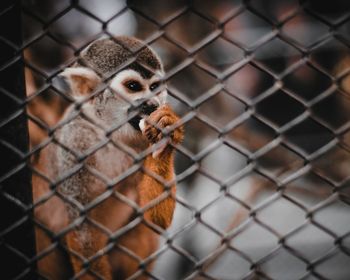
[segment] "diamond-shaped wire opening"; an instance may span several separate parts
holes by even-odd
[[[16,98],[11,97],[11,95],[12,93],[7,91],[6,87],[5,90],[0,89],[0,93],[2,96],[2,97],[6,103],[7,104],[7,108],[4,108],[3,112],[2,112],[4,119],[4,120],[13,118],[14,114],[14,109],[18,108],[16,111],[17,115],[20,108],[19,107],[21,100],[19,100]]]
[[[2,133],[0,140],[1,149],[5,154],[5,151],[11,154],[12,159],[11,163],[4,165],[2,171],[2,179],[6,179],[7,175],[6,174],[10,172],[11,169],[14,172],[18,171],[18,168],[26,165],[25,159],[25,155],[29,152],[29,147],[26,146],[19,143],[14,143],[7,140],[8,134],[12,130],[10,130],[15,124],[20,122],[25,116],[23,112],[19,111],[14,115],[7,119],[1,127]]]
[[[264,41],[265,37],[269,36],[272,32],[272,27],[265,21],[248,10],[245,10],[244,12],[235,17],[231,20],[225,24],[224,30],[225,34],[229,39],[245,48],[251,48],[255,46]]]
[[[258,219],[264,224],[270,227],[282,235],[284,235],[290,232],[301,225],[305,222],[305,218],[306,212],[298,206],[285,198],[279,198],[258,211],[257,214]]]
[[[312,110],[316,116],[331,128],[335,130],[340,129],[347,126],[350,120],[350,114],[349,110],[350,106],[350,96],[345,96],[336,90],[334,93],[327,97],[323,99],[312,107]],[[329,114],[329,110],[334,107],[334,113]]]
[[[211,39],[217,32],[214,25],[210,22],[202,17],[199,16],[192,12],[187,12],[179,17],[175,20],[165,27],[165,32],[168,37],[175,42],[185,49],[186,51],[191,52],[199,48],[208,43]],[[198,30],[197,26],[201,26],[201,30]],[[184,28],[186,28],[187,32],[183,33]]]
[[[243,114],[246,110],[246,105],[231,95],[224,91],[220,91],[220,92],[210,98],[200,105],[198,112],[206,117],[218,127],[223,128],[232,121]],[[219,112],[217,108],[222,108]]]
[[[101,31],[102,24],[93,18],[83,13],[76,9],[72,9],[50,25],[49,30],[53,34],[65,42],[67,42],[76,48],[83,47],[96,37]]]
[[[300,279],[304,276],[306,269],[306,263],[289,252],[289,251],[282,247],[275,253],[264,262],[259,267],[265,274],[273,279]]]
[[[324,200],[332,194],[334,190],[333,186],[320,177],[315,174],[311,172],[307,172],[307,173],[299,177],[286,185],[284,193],[289,197],[290,197],[297,201],[306,207],[309,208],[313,207]]]
[[[284,24],[281,30],[283,34],[288,37],[294,41],[302,47],[309,47],[325,38],[329,29],[329,27],[320,21],[309,15],[303,12],[300,12],[294,17],[288,21]]]
[[[247,158],[240,152],[234,149],[227,145],[223,144],[212,151],[202,159],[200,165],[204,172],[222,182],[228,179],[241,170],[245,167]],[[221,162],[225,162],[225,165],[217,164]]]
[[[216,85],[217,81],[216,79],[198,67],[194,65],[190,65],[177,73],[169,80],[168,84],[169,90],[175,92],[175,96],[176,95],[183,99],[190,104],[202,99],[203,95]],[[208,98],[211,96],[209,94]]]
[[[8,270],[6,271],[11,273],[6,273],[6,274],[2,276],[8,278],[6,279],[22,278],[23,276],[23,271],[27,270],[28,265],[27,260],[20,257],[18,254],[16,249],[11,247],[5,244],[7,243],[1,242],[0,247],[1,253],[2,251],[3,256],[6,256],[6,262],[11,264],[16,263],[16,269]]]
[[[305,7],[305,11],[311,15],[315,17],[319,17],[330,25],[335,25],[340,22],[347,18],[348,18],[349,3],[346,1],[337,1],[332,5],[328,5],[324,3],[320,3],[317,1],[310,1],[306,3]]]
[[[283,78],[284,86],[295,94],[299,97],[307,101],[311,100],[321,94],[325,91],[332,85],[332,81],[330,78],[314,68],[306,64],[304,64]]]
[[[209,44],[199,51],[196,56],[197,63],[202,64],[210,69],[211,72],[215,73],[215,75],[219,76],[226,72],[236,63],[244,59],[244,51],[228,41],[221,38],[219,38]]]
[[[273,77],[264,71],[258,68],[251,64],[246,64],[237,71],[236,71],[225,80],[225,87],[229,92],[243,100],[249,104],[252,99],[271,88],[274,85],[275,81]]]
[[[291,248],[296,251],[308,260],[311,261],[315,260],[321,257],[326,255],[329,251],[333,249],[334,245],[334,238],[319,228],[311,224],[309,224],[303,227],[295,233],[294,233],[286,239],[286,244]]]
[[[193,5],[194,9],[202,15],[211,19],[219,22],[223,22],[225,21],[237,13],[242,6],[242,0],[223,0],[218,2],[206,1],[204,2],[200,0],[194,0]]]
[[[49,1],[40,1],[40,5],[35,1],[25,1],[22,3],[23,7],[38,18],[39,18],[45,23],[53,20],[54,19],[60,14],[70,8],[71,5],[69,0],[57,1],[53,0]]]
[[[245,151],[247,150],[248,152],[253,153],[267,145],[276,137],[276,133],[273,129],[262,122],[255,118],[249,118],[240,125],[236,126],[225,134],[224,139],[231,145],[237,145]]]
[[[204,207],[217,198],[220,194],[220,185],[216,182],[210,179],[210,178],[199,173],[195,173],[187,178],[183,183],[187,183],[191,190],[187,190],[186,198],[190,203],[190,205],[198,210]]]
[[[5,65],[1,65],[2,73],[2,78],[0,91],[1,95],[5,97],[9,101],[8,106],[2,106],[3,119],[1,121],[1,125],[5,124],[20,114],[23,109],[21,106],[25,98],[24,96],[19,97],[19,96],[15,94],[18,90],[17,87],[12,84],[10,79],[6,79],[6,77],[12,77],[14,72],[15,73],[19,66],[19,61],[20,57],[15,55],[15,59],[11,59],[9,63],[5,63]],[[16,77],[18,82],[21,80],[19,77]]]
[[[193,118],[185,124],[184,129],[185,127],[185,136],[184,141],[181,145],[193,154],[197,154],[204,150],[211,144],[216,141],[219,134],[214,129],[204,122],[197,118]]]
[[[326,145],[334,139],[334,135],[325,127],[321,125],[312,119],[311,118],[307,118],[300,123],[294,126],[285,133],[285,136],[288,141],[293,144],[298,151],[304,154],[312,154]]]
[[[240,254],[229,248],[222,252],[217,260],[214,264],[210,266],[210,268],[207,273],[210,276],[215,279],[241,279],[250,272],[251,267],[251,263],[244,258]]]
[[[1,40],[0,41],[0,46],[3,52],[5,53],[9,53],[16,52],[16,47],[15,47],[11,44],[5,41]],[[0,65],[7,65],[5,64],[9,63],[11,64],[11,60],[3,56],[1,56],[0,59]]]
[[[157,53],[160,57],[163,63],[165,73],[166,72],[171,72],[172,69],[175,68],[181,64],[187,57],[187,53],[183,50],[168,40],[167,40],[162,36],[151,44],[151,46]]]
[[[193,108],[191,102],[188,102],[187,98],[182,94],[178,94],[180,93],[175,90],[175,92],[168,88],[167,91],[168,92],[167,99],[167,103],[172,105],[173,108],[177,115],[182,118],[189,115],[188,112]]]
[[[213,251],[215,251],[221,242],[221,237],[215,231],[199,222],[195,222],[197,223],[192,223],[190,227],[187,227],[181,232],[174,237],[173,242],[176,246],[180,246],[186,248],[190,252],[192,257],[198,260],[201,260],[201,262],[206,259],[211,255]]]
[[[269,96],[265,98],[256,105],[256,112],[265,119],[272,123],[276,128],[281,127],[285,125],[302,114],[305,110],[304,106],[296,100],[281,90],[278,91]]]
[[[280,144],[263,155],[257,158],[256,162],[257,168],[267,174],[271,177],[281,179],[285,178],[292,174],[304,166],[304,159],[299,156],[291,150],[281,145]]]
[[[115,36],[129,34],[133,34],[135,33],[138,26],[142,26],[142,28],[137,30],[137,34],[135,34],[140,39],[148,40],[151,38],[158,36],[159,30],[156,24],[138,13],[130,10],[125,10],[122,14],[118,14],[109,21],[107,26],[107,30],[110,36]],[[125,26],[128,22],[126,30]]]
[[[269,0],[262,2],[258,0],[254,0],[249,3],[249,7],[253,8],[255,11],[259,12],[259,15],[262,15],[272,21],[276,24],[282,22],[291,16],[298,10],[299,6],[299,4],[297,0],[289,0],[281,1]]]
[[[229,193],[242,201],[250,207],[253,208],[264,202],[267,198],[271,196],[275,188],[275,183],[259,174],[254,172],[250,172],[242,178],[235,180],[233,184],[229,184],[228,189]]]
[[[28,44],[37,38],[44,35],[42,33],[43,26],[42,22],[38,19],[33,17],[29,14],[28,14],[24,11],[22,11],[22,18],[21,16],[23,30],[22,33],[22,39],[23,45],[27,45]]]
[[[349,214],[350,205],[338,199],[319,209],[318,208],[314,215],[314,220],[338,236],[342,236],[350,232],[350,218]]]
[[[173,280],[180,279],[184,279],[190,274],[194,272],[195,266],[193,259],[194,252],[187,250],[191,250],[190,245],[186,243],[186,248],[175,246],[167,247],[165,251],[158,257],[159,261],[157,261],[156,265],[152,273],[156,278],[154,279],[166,279]],[[173,263],[179,263],[183,269],[179,269],[179,268],[175,266],[171,267],[171,266],[167,268],[167,270],[162,269],[162,266],[167,266],[168,262]],[[190,258],[186,256],[192,256]],[[179,248],[183,250],[179,250]]]
[[[2,192],[1,197],[3,203],[9,209],[13,209],[13,213],[19,219],[14,223],[9,219],[3,220],[3,225],[6,230],[1,232],[1,236],[8,240],[6,244],[14,245],[11,240],[11,235],[17,235],[16,230],[19,231],[23,230],[27,226],[30,221],[27,211],[27,207],[23,202],[18,199],[16,199],[14,190],[2,188]]]
[[[254,60],[260,63],[276,74],[280,74],[299,62],[300,63],[302,57],[301,53],[295,48],[291,45],[284,41],[279,38],[275,38],[268,42],[257,49],[254,53]]]
[[[200,210],[201,214],[201,222],[202,222],[220,232],[226,232],[231,230],[232,219],[237,211],[242,211],[241,218],[239,222],[236,226],[238,226],[246,222],[246,219],[249,215],[249,211],[238,201],[234,199],[228,195],[222,195],[218,197],[210,203],[205,206]]]
[[[275,249],[278,245],[278,238],[273,234],[257,223],[253,222],[249,224],[249,226],[237,235],[235,235],[231,242],[231,246],[243,252],[252,259],[253,262],[257,262],[262,258],[266,256]]]
[[[32,67],[41,72],[31,71],[36,75],[40,74],[46,76],[51,75],[55,73],[60,69],[65,66],[64,62],[70,60],[74,58],[74,54],[72,48],[64,46],[46,35],[41,38],[30,44],[25,50],[28,54],[28,60],[31,66]],[[46,59],[49,55],[50,59]]]
[[[120,13],[126,6],[124,2],[122,1],[118,1],[118,2],[111,0],[103,0],[98,2],[91,0],[80,0],[79,2],[79,6],[100,19],[100,20],[104,21],[108,21],[110,19],[115,15]]]
[[[312,52],[310,56],[310,60],[313,64],[318,66],[324,71],[331,75],[338,74],[339,70],[339,65],[346,59],[344,59],[349,51],[347,46],[340,41],[334,38],[333,38],[326,43],[318,47]]]
[[[167,2],[156,0],[152,0],[145,2],[137,0],[132,0],[127,4],[137,12],[144,14],[156,21],[159,25],[163,25],[169,21],[173,19],[178,17],[183,11],[187,9],[187,4],[185,0],[175,1],[167,1]]]
[[[345,181],[350,177],[350,173],[348,167],[349,162],[350,158],[350,152],[344,149],[339,146],[335,146],[313,162],[314,170],[323,177],[327,178],[327,179],[336,184],[340,184]],[[331,162],[337,162],[337,165],[330,165]]]

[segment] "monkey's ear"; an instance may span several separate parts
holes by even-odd
[[[93,92],[101,81],[100,77],[92,70],[88,68],[84,67],[73,67],[69,68],[66,68],[59,76],[64,78],[68,83],[70,87],[71,94],[74,96],[82,96],[87,95]]]

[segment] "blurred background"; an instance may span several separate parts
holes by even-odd
[[[97,38],[120,35],[133,35],[143,40],[153,47],[163,60],[168,79],[169,102],[185,123],[186,136],[182,147],[177,151],[176,168],[178,187],[175,219],[160,248],[153,274],[156,279],[183,279],[187,277],[200,279],[350,279],[350,57],[350,2],[346,0],[323,1],[265,0],[238,1],[234,0],[163,1],[83,0],[76,1],[28,0],[23,2],[22,14],[28,109],[31,148],[35,149],[45,142],[50,128],[54,127],[71,101],[55,85],[54,78],[66,67],[74,62],[80,50]]]

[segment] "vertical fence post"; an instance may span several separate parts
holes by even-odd
[[[29,151],[29,140],[27,122],[25,114],[26,107],[23,102],[26,98],[25,90],[24,69],[21,47],[22,43],[21,16],[21,2],[17,0],[0,0],[0,105],[0,261],[0,279],[36,279],[34,266],[27,263],[35,254],[35,243],[33,225],[31,221],[31,213],[28,209],[32,203],[31,174],[27,164],[29,160],[22,156]]]

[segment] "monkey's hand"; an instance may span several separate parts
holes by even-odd
[[[151,114],[145,121],[141,129],[143,133],[151,144],[156,144],[165,138],[167,139],[158,147],[156,151],[153,152],[153,156],[154,158],[161,154],[162,152],[171,147],[169,143],[175,144],[179,144],[183,140],[184,134],[184,130],[182,125],[180,125],[180,119],[173,111],[169,105],[163,105]]]

